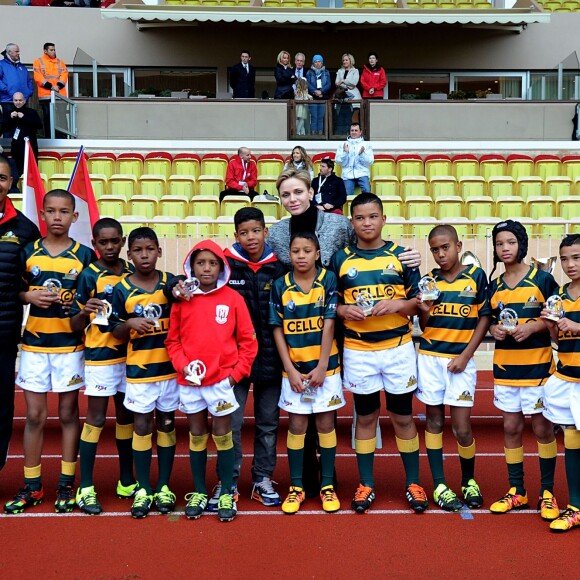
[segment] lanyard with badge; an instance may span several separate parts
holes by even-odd
[[[315,199],[316,203],[321,204],[322,202],[322,195],[321,190],[324,184],[328,177],[329,176],[325,176],[324,179],[319,179],[318,190],[315,196]]]

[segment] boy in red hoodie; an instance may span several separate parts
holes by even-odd
[[[180,386],[180,409],[187,415],[190,434],[190,463],[196,491],[186,496],[187,504],[184,512],[189,519],[199,519],[207,505],[208,497],[205,479],[207,459],[208,423],[207,418],[208,410],[212,417],[212,436],[217,448],[219,477],[222,483],[222,491],[218,505],[219,521],[232,521],[236,514],[236,505],[231,491],[234,466],[234,451],[230,416],[239,406],[233,392],[233,386],[249,374],[258,349],[258,345],[248,309],[242,297],[235,291],[227,287],[230,270],[220,246],[209,240],[198,243],[186,258],[183,267],[188,278],[196,277],[200,287],[193,291],[191,300],[176,302],[171,311],[170,327],[166,343],[167,350],[178,375],[177,381]]]

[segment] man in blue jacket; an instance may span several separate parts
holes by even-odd
[[[34,92],[34,84],[25,65],[21,63],[19,46],[13,43],[9,43],[1,54],[5,57],[0,62],[0,103],[4,112],[10,112],[14,110],[13,99],[14,94],[18,92],[22,93],[27,101],[31,98]],[[4,137],[12,137],[8,134],[4,134]]]

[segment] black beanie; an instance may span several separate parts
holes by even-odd
[[[526,256],[528,251],[528,235],[524,226],[519,222],[509,219],[501,222],[495,225],[492,231],[493,257],[494,266],[490,274],[490,278],[496,268],[498,262],[500,261],[496,251],[495,244],[498,233],[506,231],[511,232],[515,236],[518,242],[518,251],[517,260],[520,264]]]

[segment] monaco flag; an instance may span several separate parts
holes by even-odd
[[[75,196],[75,204],[78,215],[77,221],[72,224],[69,234],[70,237],[87,246],[91,247],[92,227],[99,218],[98,208],[90,180],[85,156],[81,147],[69,182],[68,191]],[[46,226],[40,215],[40,211],[43,206],[43,200],[45,193],[44,186],[40,174],[30,143],[26,142],[25,159],[23,182],[23,213],[30,219],[37,224],[43,237],[46,235]]]

